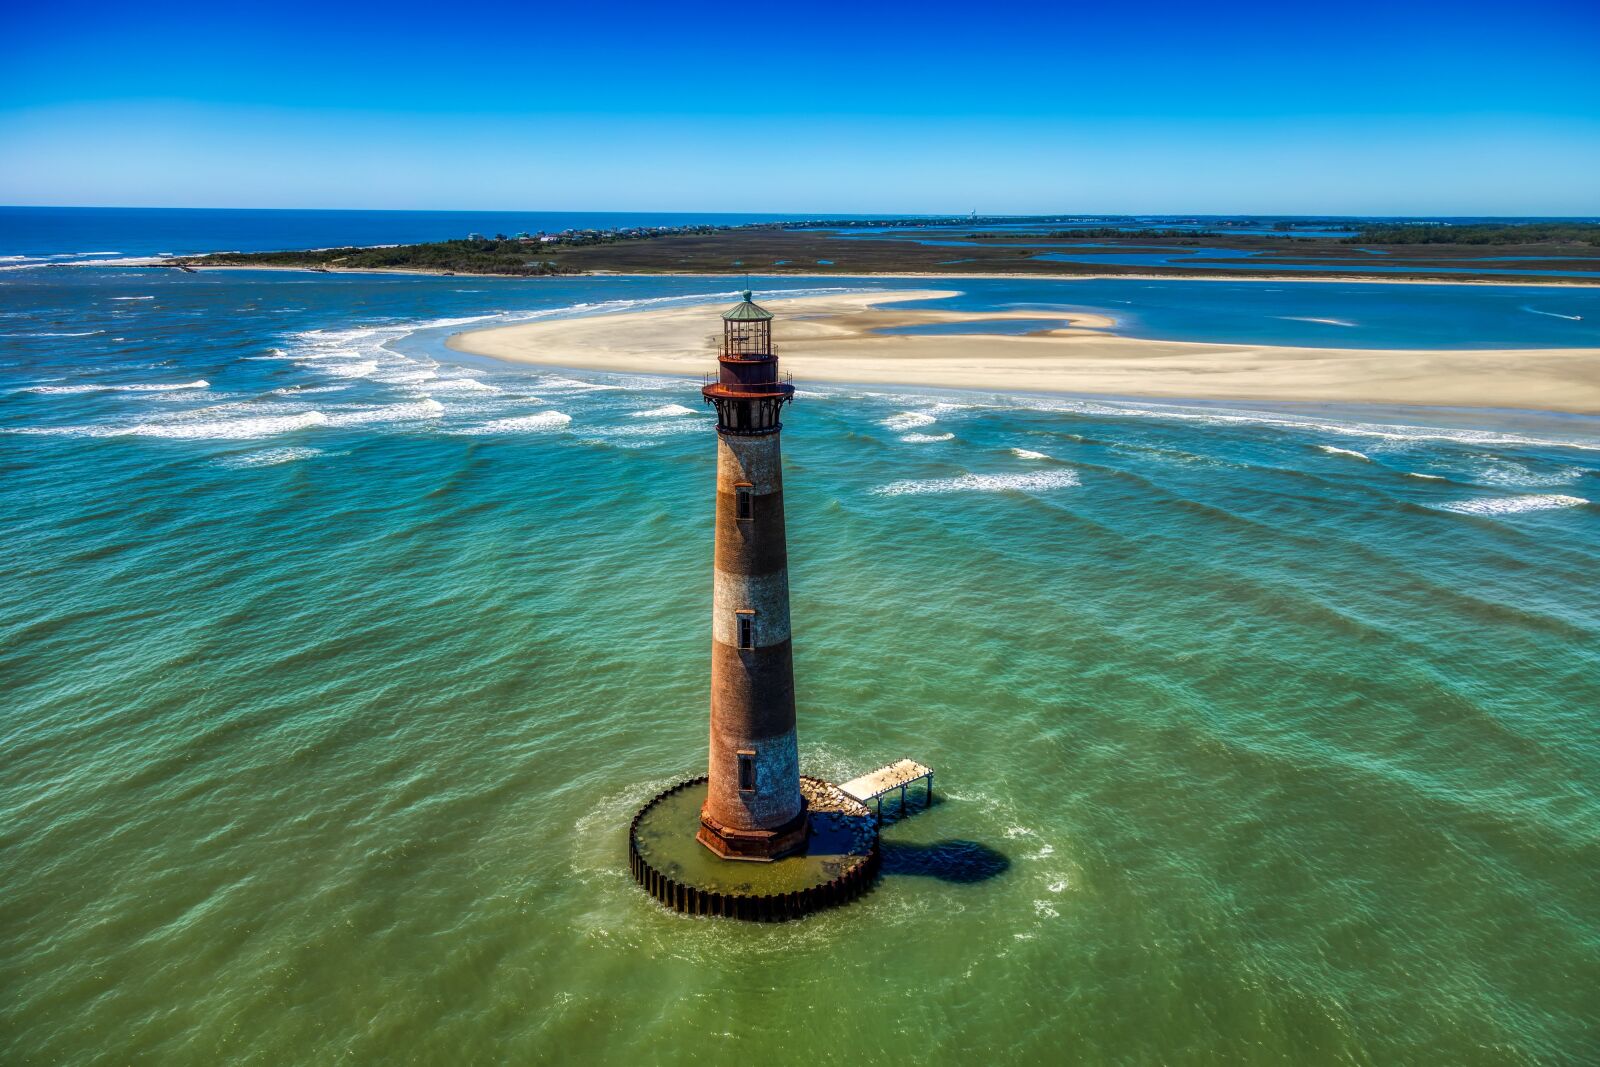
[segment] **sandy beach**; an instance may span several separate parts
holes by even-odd
[[[1600,349],[1456,350],[1385,350],[1265,346],[1141,340],[1110,335],[1111,319],[1073,312],[1069,327],[1028,334],[888,335],[884,329],[923,324],[1057,317],[1040,311],[966,312],[907,309],[897,304],[954,295],[950,290],[931,289],[763,300],[781,321],[775,336],[785,367],[799,380],[1163,398],[1339,402],[1509,408],[1600,415]],[[464,353],[516,362],[595,370],[696,376],[713,369],[721,325],[710,307],[700,305],[535,322],[465,332],[449,337],[448,346]]]

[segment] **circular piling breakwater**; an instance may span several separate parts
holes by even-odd
[[[702,776],[679,783],[656,795],[634,816],[629,832],[629,863],[635,880],[660,903],[681,913],[770,922],[784,921],[856,900],[873,885],[880,863],[877,821],[871,810],[826,781],[802,775],[801,788],[810,817],[810,832],[804,849],[772,862],[761,863],[720,859],[695,838],[709,780]]]

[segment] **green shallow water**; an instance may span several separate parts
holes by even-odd
[[[882,882],[861,902],[777,927],[675,915],[656,905],[628,875],[626,827],[644,800],[704,768],[714,444],[692,382],[454,364],[401,342],[413,319],[470,314],[479,280],[165,279],[85,274],[61,284],[39,333],[105,329],[103,338],[13,341],[0,420],[0,500],[7,533],[0,607],[0,1054],[5,1064],[601,1063],[1582,1064],[1598,1057],[1600,629],[1600,435],[1593,421],[1490,414],[1136,404],[804,384],[784,430],[802,765],[836,782],[906,755],[936,768],[941,802],[885,828]]]

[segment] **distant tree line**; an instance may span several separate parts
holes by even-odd
[[[1098,239],[1117,238],[1156,239],[1173,240],[1221,236],[1212,231],[1162,228],[1131,229],[1112,227],[1096,227],[1094,228],[1050,231],[1046,236],[1053,239],[1069,239],[1092,238]]]
[[[1074,240],[1087,238],[1100,239],[1114,238],[1180,240],[1222,236],[1210,231],[1150,228],[1136,229],[1126,229],[1114,227],[1094,227],[1090,228],[1030,232],[1005,232],[981,231],[968,232],[962,236],[964,240],[1001,241],[1022,239],[1033,240],[1047,239]]]
[[[1550,243],[1569,244],[1583,244],[1600,247],[1600,223],[1546,223],[1435,225],[1407,224],[1370,226],[1360,229],[1355,236],[1340,239],[1344,244],[1369,244],[1411,245],[1426,244],[1487,245],[1524,245]]]
[[[346,269],[410,269],[427,271],[535,276],[575,273],[555,262],[530,255],[530,247],[516,240],[481,238],[375,248],[351,247],[319,250],[213,254],[180,261],[205,265],[251,265]]]

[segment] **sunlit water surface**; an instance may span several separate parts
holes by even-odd
[[[1600,635],[1600,427],[1591,419],[1484,413],[1149,403],[802,383],[784,431],[796,658],[805,769],[836,780],[906,755],[936,767],[941,803],[885,828],[885,877],[862,903],[777,928],[677,916],[656,906],[628,878],[623,835],[640,801],[703,768],[714,435],[693,381],[498,366],[449,358],[440,338],[463,322],[686,296],[725,302],[733,284],[713,279],[500,280],[68,270],[11,272],[0,284],[0,509],[6,535],[0,601],[0,1052],[5,1063],[613,1062],[618,1063],[1584,1063],[1597,1057]],[[1594,301],[1583,293],[1425,287],[1165,287],[961,283],[970,305],[1098,308],[1154,335],[1178,332],[1181,306],[1211,306],[1201,339],[1330,340],[1386,314],[1405,341],[1592,344]]]

